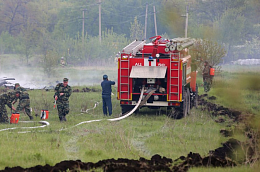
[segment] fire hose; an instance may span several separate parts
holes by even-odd
[[[144,87],[142,87],[140,96],[138,101],[134,108],[130,111],[124,114],[123,116],[117,118],[109,119],[106,120],[110,121],[118,121],[126,118],[133,114],[137,109],[143,106],[146,102],[152,95],[156,90],[156,89],[151,90],[145,97],[142,101],[142,99],[144,94]],[[40,121],[38,122],[42,124],[42,126],[30,127],[15,127],[11,128],[1,129],[0,132],[2,131],[18,129],[18,128],[23,129],[28,129],[43,128],[51,124],[48,123],[50,122],[44,121]],[[97,119],[99,120],[94,120],[84,121],[77,124],[71,127],[68,127],[70,128],[74,127],[87,123],[89,123],[102,121],[105,119]],[[24,123],[35,122],[33,121],[19,121]],[[66,129],[61,129],[58,131],[62,131],[67,129],[69,128],[65,128]],[[97,105],[96,103],[94,107],[93,110]],[[87,109],[86,112],[88,111]],[[19,132],[22,133],[24,132]]]
[[[134,113],[137,108],[139,108],[145,104],[146,102],[150,97],[156,90],[156,89],[151,90],[146,96],[142,101],[142,99],[144,91],[144,87],[142,87],[142,89],[138,102],[134,108],[130,111],[126,113],[126,114],[121,117],[112,119],[108,119],[108,121],[117,121],[125,118],[129,116]]]
[[[135,107],[130,111],[126,113],[122,116],[117,118],[110,119],[106,119],[106,120],[111,121],[118,121],[126,118],[133,114],[136,110],[138,108],[139,108],[145,104],[146,102],[156,90],[156,89],[151,90],[145,97],[142,101],[142,99],[144,94],[144,85],[141,90],[141,93],[138,101]],[[86,123],[89,123],[102,121],[105,119],[97,119],[99,120],[94,120],[84,121],[79,123],[74,126],[71,127],[75,127]],[[61,131],[66,129],[60,129],[62,130],[58,130]]]
[[[10,130],[19,129],[17,128],[22,129],[32,129],[39,128],[43,128],[51,124],[48,123],[50,122],[44,121],[40,121],[37,123],[43,124],[41,126],[29,127],[15,127],[11,128],[1,129],[0,132],[3,131]],[[21,121],[19,122],[29,123],[33,123],[36,121]]]
[[[144,87],[142,87],[141,93],[138,101],[136,105],[131,111],[127,113],[123,116],[116,118],[110,119],[106,119],[109,121],[117,121],[125,118],[129,116],[138,108],[141,103],[142,98],[144,91]],[[98,120],[94,120],[84,121],[80,123],[79,123],[73,127],[75,127],[86,123],[97,122],[101,121],[104,119],[100,119]]]

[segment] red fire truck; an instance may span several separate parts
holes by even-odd
[[[143,107],[155,108],[166,107],[175,111],[181,112],[184,117],[189,113],[192,106],[197,106],[198,90],[196,83],[196,78],[197,72],[191,70],[191,57],[189,54],[189,47],[193,45],[193,40],[186,38],[164,39],[160,36],[156,36],[149,39],[153,40],[149,44],[144,41],[138,41],[136,40],[131,43],[122,50],[121,55],[118,60],[118,84],[117,97],[120,102],[123,114],[134,108],[140,96],[141,88],[144,87],[145,91],[143,98],[152,90],[156,90],[155,91],[144,104]]]

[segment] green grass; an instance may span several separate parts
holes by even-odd
[[[229,172],[257,172],[257,169],[254,169],[250,167],[246,166],[239,166],[237,167],[233,167],[217,168],[211,168],[213,167],[208,168],[204,167],[206,168],[192,168],[188,171],[191,172],[224,172],[222,171]]]
[[[219,135],[219,131],[222,126],[216,123],[210,118],[206,112],[201,112],[197,110],[193,110],[191,115],[184,119],[175,120],[166,116],[163,110],[159,111],[151,110],[145,108],[141,109],[140,114],[135,114],[121,121],[113,122],[105,121],[109,117],[104,117],[102,113],[102,103],[88,113],[81,113],[81,109],[85,110],[93,107],[96,102],[101,102],[101,92],[77,93],[72,93],[70,100],[70,106],[71,110],[67,118],[67,123],[60,123],[58,119],[57,110],[53,108],[53,91],[35,90],[29,91],[31,99],[31,107],[34,109],[33,114],[40,113],[41,109],[48,109],[50,113],[48,121],[51,125],[44,128],[32,129],[21,129],[19,127],[40,125],[35,123],[0,124],[0,130],[6,128],[18,127],[18,129],[0,132],[0,146],[0,154],[5,156],[0,156],[0,170],[7,166],[11,167],[16,166],[28,167],[47,164],[53,165],[63,160],[71,159],[75,160],[80,159],[84,162],[96,162],[103,159],[112,158],[122,158],[139,159],[139,157],[144,157],[150,159],[152,155],[157,154],[175,159],[182,155],[186,155],[191,151],[206,155],[208,151],[221,146],[221,142],[227,140]],[[113,110],[113,117],[117,117],[120,112],[119,103],[115,96],[112,96]],[[83,124],[75,127],[79,122],[95,119],[103,119],[103,121]],[[26,121],[30,119],[26,115],[22,113],[19,121]],[[40,121],[39,117],[33,121]],[[96,89],[100,88],[97,85]]]
[[[203,156],[207,155],[209,150],[213,150],[220,146],[220,142],[224,141],[220,134],[218,134],[222,126],[215,123],[212,118],[210,118],[207,112],[202,112],[197,110],[193,110],[191,115],[184,119],[175,121],[177,120],[166,119],[163,127],[153,133],[151,137],[146,140],[146,144],[149,149],[152,150],[152,154],[163,152],[163,154],[169,157],[178,157],[186,154],[182,154],[185,152],[188,153],[190,152],[199,153]],[[158,142],[159,139],[159,145],[155,146],[153,142]]]
[[[228,70],[223,72],[222,75],[215,76],[212,88],[210,92],[208,92],[209,96],[216,96],[217,100],[213,101],[213,102],[236,110],[245,112],[247,113],[259,115],[260,107],[260,81],[259,74],[260,70],[253,66],[250,71],[246,72],[240,72],[242,71],[246,71],[250,69],[248,66],[243,67],[239,66],[238,70],[231,70],[232,68]],[[199,91],[203,92],[202,87]]]

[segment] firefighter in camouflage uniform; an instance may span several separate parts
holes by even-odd
[[[71,88],[68,84],[68,79],[66,78],[64,78],[62,83],[57,84],[55,88],[55,92],[54,97],[57,105],[58,113],[59,118],[61,122],[64,121],[66,121],[66,116],[69,112],[69,98],[72,92]]]
[[[5,105],[7,105],[10,109],[15,111],[16,109],[12,106],[12,102],[13,102],[19,98],[20,96],[20,91],[14,91],[6,93],[0,95],[0,123],[8,123],[9,121],[6,108]]]
[[[202,72],[203,78],[204,91],[206,92],[210,91],[210,89],[212,81],[210,74],[210,68],[211,68],[208,62],[206,60],[204,63],[204,68]]]
[[[16,83],[15,86],[15,90],[20,91],[21,94],[19,99],[19,103],[17,107],[17,112],[21,112],[24,108],[25,113],[27,114],[31,121],[32,119],[33,121],[33,116],[31,115],[30,104],[30,100],[29,95],[25,88],[21,87],[19,83]]]

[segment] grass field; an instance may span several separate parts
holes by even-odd
[[[24,129],[20,127],[38,126],[39,117],[34,119],[35,123],[21,123],[30,119],[25,114],[21,114],[20,121],[18,124],[1,124],[0,129],[17,127],[17,129],[0,132],[0,154],[5,156],[0,156],[0,170],[7,166],[12,167],[17,166],[28,167],[47,164],[54,165],[63,160],[74,160],[79,159],[84,162],[96,162],[103,159],[114,158],[121,158],[138,159],[142,157],[150,159],[152,155],[157,154],[170,158],[175,159],[182,155],[186,156],[190,152],[194,152],[199,153],[203,156],[208,154],[209,150],[213,150],[221,146],[221,143],[229,139],[220,135],[219,130],[225,128],[225,123],[219,124],[214,122],[214,118],[209,115],[209,112],[204,112],[197,109],[193,109],[191,114],[186,118],[176,120],[168,117],[164,108],[159,111],[144,108],[137,114],[135,114],[121,121],[114,122],[110,122],[105,119],[109,118],[103,116],[101,103],[95,108],[86,113],[80,112],[93,107],[96,102],[101,102],[101,92],[73,93],[70,99],[70,112],[65,123],[60,123],[57,114],[57,109],[53,109],[53,91],[37,90],[30,90],[31,106],[33,109],[33,114],[39,114],[42,109],[48,109],[50,113],[48,121],[50,125],[44,128],[32,129]],[[59,68],[57,73],[63,73],[57,77],[50,78],[54,81],[70,74],[69,78],[78,82],[73,83],[73,88],[83,89],[83,86],[79,86],[80,80],[84,78],[84,82],[85,87],[91,85],[97,90],[100,90],[100,79],[104,73],[108,74],[112,80],[116,80],[117,74],[116,69],[82,68]],[[243,110],[247,110],[253,113],[258,112],[253,107],[259,107],[259,92],[252,90],[245,89],[242,95],[254,97]],[[225,104],[229,107],[237,108],[242,106],[236,106],[236,103],[230,103],[226,97],[222,99],[221,91],[226,90],[222,87],[213,87],[209,95],[217,96],[216,103]],[[254,169],[246,166],[241,166],[233,168],[194,168],[189,171],[225,171],[229,172],[238,171],[254,171]],[[113,88],[114,97],[112,95],[113,111],[112,118],[118,117],[121,111],[119,102],[116,98],[116,89]],[[226,80],[226,78],[236,78],[237,74],[232,71],[229,71],[222,76]],[[87,123],[78,126],[74,126],[80,122],[97,119],[103,119],[99,122]],[[28,71],[39,72],[36,68],[20,68]],[[41,83],[42,81],[36,78],[37,82]],[[201,86],[200,93],[203,93]],[[215,81],[219,81],[218,76]],[[38,76],[42,76],[41,72]],[[199,78],[199,83],[202,83]]]
[[[81,109],[92,108],[95,102],[101,102],[100,92],[84,93],[73,93],[70,99],[71,110],[66,123],[59,123],[56,109],[53,109],[53,91],[34,90],[29,91],[34,112],[32,113],[39,113],[41,109],[49,109],[50,115],[48,121],[51,125],[45,128],[33,129],[21,129],[19,127],[40,125],[32,123],[4,124],[0,125],[0,130],[6,128],[17,127],[18,129],[0,132],[1,141],[0,142],[1,147],[0,154],[5,156],[0,158],[0,170],[7,166],[18,166],[29,167],[39,164],[43,165],[47,163],[53,165],[61,160],[70,159],[80,159],[85,162],[95,162],[102,159],[113,158],[124,158],[139,159],[139,157],[144,157],[149,159],[152,155],[157,154],[175,159],[182,155],[187,155],[190,151],[199,153],[202,155],[207,155],[208,151],[220,146],[220,143],[226,140],[220,136],[219,131],[222,126],[216,123],[205,113],[196,110],[192,111],[191,115],[185,119],[177,120],[172,119],[166,116],[163,110],[159,111],[144,109],[139,114],[131,116],[124,120],[116,122],[109,122],[105,120],[109,117],[103,117],[102,112],[102,105],[100,104],[88,113],[81,113]],[[113,100],[113,117],[117,117],[120,112],[120,107],[114,95]],[[102,119],[104,121],[74,126],[83,121],[92,120],[95,119]],[[21,114],[20,121],[25,121],[29,119],[25,114]],[[39,117],[33,120],[40,121]]]

